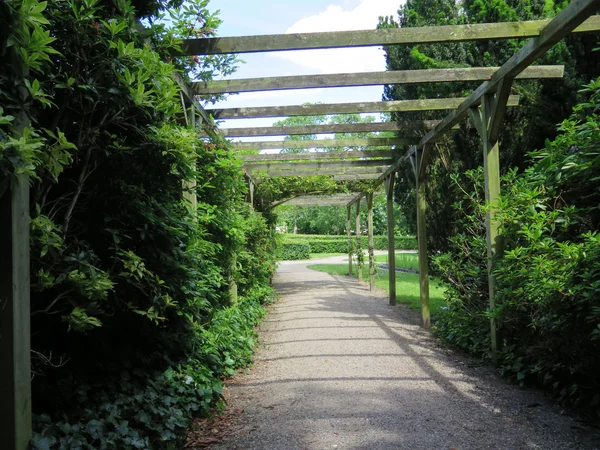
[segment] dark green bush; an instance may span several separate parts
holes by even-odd
[[[255,335],[254,327],[264,312],[261,304],[273,296],[267,285],[275,268],[273,234],[265,220],[244,202],[246,190],[241,164],[224,140],[198,141],[198,128],[187,127],[174,71],[209,79],[213,70],[231,72],[231,59],[172,58],[181,37],[211,35],[219,20],[205,9],[205,0],[189,0],[179,9],[171,9],[168,28],[156,19],[142,27],[132,2],[105,0],[47,2],[11,0],[0,3],[0,24],[5,32],[0,35],[0,188],[1,197],[17,174],[28,174],[31,182],[31,307],[34,428],[37,449],[88,449],[179,448],[193,413],[206,413],[220,402],[221,379],[250,361]],[[135,1],[147,14],[158,13],[157,9],[181,6],[183,2]],[[231,280],[238,281],[240,297],[232,304],[228,288]],[[24,132],[13,123],[23,114],[32,120]],[[185,195],[191,190],[198,197],[195,209]],[[23,71],[13,70],[15,61],[21,64]],[[15,59],[5,56],[14,49]]]

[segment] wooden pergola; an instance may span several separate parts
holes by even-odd
[[[484,67],[276,77],[201,82],[193,83],[191,88],[195,94],[214,94],[295,89],[423,83],[481,81],[481,85],[467,98],[442,98],[398,101],[208,109],[206,113],[216,119],[234,119],[342,114],[448,110],[447,116],[442,121],[417,121],[278,127],[226,128],[220,131],[227,137],[249,137],[392,131],[398,134],[395,138],[325,139],[286,141],[232,142],[235,151],[273,149],[319,149],[336,148],[344,151],[241,155],[250,178],[250,185],[264,177],[328,175],[339,181],[373,180],[384,184],[387,197],[390,305],[395,303],[395,288],[393,192],[395,174],[403,160],[410,159],[414,170],[416,187],[421,310],[423,327],[430,327],[428,272],[426,235],[425,172],[433,143],[469,116],[483,141],[486,202],[491,206],[486,219],[490,308],[494,306],[495,285],[493,273],[494,258],[501,256],[502,248],[494,206],[498,201],[500,183],[498,138],[506,107],[518,105],[519,97],[510,95],[513,80],[528,79],[561,78],[565,69],[561,66],[531,66],[534,62],[568,33],[596,32],[600,30],[600,17],[594,15],[600,4],[600,0],[575,0],[553,19],[523,22],[298,34],[192,39],[185,41],[183,48],[186,55],[205,55],[389,45],[407,45],[521,38],[531,37],[530,41],[501,67]],[[369,214],[369,236],[372,236],[372,194],[363,193],[347,203],[347,229],[350,237],[350,208],[356,204],[357,235],[360,229],[358,212],[362,196],[366,197]],[[298,200],[301,204],[331,204],[332,198],[315,197]],[[496,353],[496,325],[491,320],[492,352]],[[371,273],[373,269],[372,243],[369,248]]]
[[[498,137],[506,107],[516,105],[519,99],[509,96],[514,79],[561,78],[563,69],[558,66],[530,66],[541,56],[567,34],[600,31],[600,17],[594,15],[600,6],[600,0],[573,0],[555,19],[524,22],[279,35],[194,39],[184,40],[183,55],[202,55],[390,45],[407,45],[521,38],[532,39],[501,67],[287,77],[205,82],[187,85],[174,73],[180,84],[182,101],[186,108],[186,121],[193,126],[203,124],[204,133],[209,136],[217,135],[212,119],[325,115],[342,113],[391,112],[449,110],[444,120],[436,121],[285,127],[233,128],[222,131],[228,137],[262,136],[395,131],[399,136],[391,140],[339,140],[303,141],[310,148],[344,147],[344,157],[326,157],[321,152],[270,159],[261,155],[244,156],[252,194],[257,177],[328,175],[339,181],[369,179],[385,186],[388,217],[390,305],[395,303],[395,292],[393,190],[395,174],[402,161],[410,159],[415,170],[416,186],[421,309],[423,326],[430,327],[426,232],[425,175],[432,144],[468,116],[483,140],[486,202],[491,206],[486,218],[490,307],[494,306],[495,282],[493,274],[494,259],[502,255],[502,240],[499,234],[495,211],[500,189]],[[0,199],[0,329],[3,335],[0,344],[0,441],[7,450],[24,450],[28,448],[31,435],[30,339],[29,298],[29,194],[27,177],[20,177]],[[462,98],[275,107],[204,109],[198,101],[197,94],[322,87],[378,85],[383,84],[453,82],[482,81],[481,85],[467,98]],[[351,205],[359,206],[362,192],[347,202],[347,228],[350,234]],[[372,230],[372,193],[365,193],[369,212],[369,229]],[[491,319],[492,353],[496,351],[496,324]],[[281,148],[291,148],[289,140],[277,144]],[[241,143],[233,146],[240,150],[249,146]],[[188,189],[190,201],[195,201],[192,189]],[[329,200],[321,198],[313,201],[323,204]],[[415,131],[427,134],[418,138]],[[371,271],[374,260],[370,251]],[[347,150],[358,147],[362,150]]]

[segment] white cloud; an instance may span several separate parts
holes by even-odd
[[[285,33],[301,33],[374,29],[378,22],[378,17],[389,15],[395,16],[402,0],[360,0],[359,4],[351,10],[337,5],[329,5],[325,10],[318,14],[300,19],[289,28]],[[324,50],[309,50],[282,52],[275,53],[274,55],[310,69],[322,73],[365,72],[385,70],[385,62],[383,50],[377,47],[369,47],[365,48],[351,48]]]

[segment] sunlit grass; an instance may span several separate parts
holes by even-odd
[[[414,310],[420,310],[419,274],[396,272],[396,301],[407,305]],[[446,304],[444,300],[443,289],[439,284],[436,279],[430,277],[430,309],[433,316],[437,315]],[[309,269],[329,273],[327,274],[342,276],[348,276],[348,264],[315,264],[307,266]],[[375,282],[377,287],[389,291],[388,278],[388,270],[378,269],[375,275]],[[363,265],[363,280],[368,280],[368,265]],[[357,278],[356,269],[356,265],[353,268],[353,277]]]
[[[401,268],[413,270],[418,270],[418,253],[396,253],[395,258],[397,268]],[[388,255],[375,255],[375,261],[388,263]]]

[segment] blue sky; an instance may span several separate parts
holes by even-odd
[[[285,0],[281,1],[253,0],[220,0],[209,3],[209,9],[219,9],[223,23],[217,31],[219,36],[236,36],[301,32],[334,31],[362,29],[374,29],[380,15],[395,15],[402,0]],[[241,78],[332,73],[381,71],[385,69],[383,51],[379,48],[314,50],[240,55],[247,64],[242,64],[236,73],[227,78]],[[248,93],[231,96],[216,106],[233,107],[301,104],[307,102],[337,103],[381,100],[382,86],[369,87],[313,89]],[[254,126],[270,125],[275,119],[224,120],[223,127]]]

